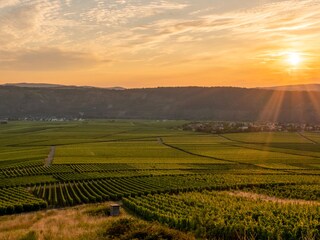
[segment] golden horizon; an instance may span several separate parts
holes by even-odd
[[[49,83],[71,85],[84,85],[100,87],[117,86],[128,88],[168,86],[221,86],[262,87],[319,83],[320,79],[319,63],[320,35],[320,3],[315,0],[292,1],[256,0],[240,3],[232,0],[222,1],[201,0],[196,3],[190,0],[180,1],[152,1],[140,0],[135,2],[112,0],[107,3],[103,1],[81,2],[60,0],[54,3],[48,0],[26,1],[9,0],[4,2],[0,1],[0,75],[0,84],[19,82]]]

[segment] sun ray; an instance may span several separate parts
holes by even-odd
[[[316,93],[318,92],[312,91],[307,91],[307,96],[309,99],[311,103],[311,107],[314,112],[316,120],[316,121],[320,121],[320,103],[319,94]]]
[[[291,115],[290,118],[291,119],[295,119],[296,122],[305,122],[305,112],[307,107],[305,104],[304,105],[306,96],[304,92],[298,91],[293,91],[295,92],[290,92],[290,100],[289,98],[290,107],[295,107],[295,114],[293,117],[292,114],[293,113],[290,109],[289,114]]]
[[[286,94],[285,91],[274,91],[269,98],[265,106],[259,115],[258,120],[260,122],[270,122],[274,123],[279,121],[279,118],[285,95]],[[271,138],[272,138],[271,133],[266,140],[267,145],[271,140]]]
[[[285,91],[274,91],[270,97],[267,103],[259,116],[258,121],[264,121],[277,122],[279,119],[279,117],[285,94]]]

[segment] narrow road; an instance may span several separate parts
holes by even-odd
[[[164,145],[163,139],[160,137],[157,138],[158,143]]]
[[[216,157],[205,155],[200,154],[189,151],[176,146],[171,145],[167,143],[166,144],[160,136],[158,139],[159,144],[161,144],[165,146],[181,152],[183,152],[190,155],[199,157],[204,158],[210,159],[217,160],[225,162],[228,162],[237,164],[248,165],[252,166],[254,164],[240,162],[224,159]]]
[[[250,144],[250,143],[242,141],[232,139],[221,134],[218,134],[218,136],[226,140],[233,142],[245,144]],[[258,143],[253,143],[256,144]]]
[[[297,132],[298,134],[299,135],[303,138],[313,143],[314,144],[320,144],[318,142],[308,137],[303,134],[301,133],[303,132]]]
[[[262,143],[248,143],[236,140],[234,140],[220,134],[218,136],[235,143],[234,144],[224,143],[222,144],[228,144],[228,145],[241,148],[254,150],[266,152],[279,153],[290,155],[299,156],[309,157],[316,158],[320,158],[319,156],[315,155],[306,155],[306,154],[290,152],[286,151],[281,151],[281,149],[284,150],[288,150],[290,151],[290,147],[289,149],[283,148],[279,148],[276,150],[277,149],[273,147],[259,148],[260,147],[257,148],[253,146],[264,146],[264,144]],[[312,142],[314,144],[320,144],[310,139],[306,139]],[[304,138],[306,137],[301,135],[299,135]]]
[[[169,144],[164,142],[164,140],[160,137],[157,138],[158,143],[175,150],[183,152],[190,155],[199,157],[204,158],[217,160],[221,161],[226,162],[243,165],[248,166],[252,166],[257,168],[270,170],[270,168],[266,167],[264,167],[251,163],[243,162],[239,162],[234,160],[230,160],[222,158],[221,158],[195,153],[192,152]],[[278,171],[283,171],[288,172],[282,169],[272,169],[273,170]],[[234,146],[242,148],[241,147],[241,146],[234,145]],[[258,149],[253,149],[256,150],[260,150]],[[263,151],[265,150],[261,150],[259,151]],[[242,147],[245,148],[247,147]],[[247,148],[250,149],[252,148]],[[230,141],[232,141],[231,139]]]
[[[51,166],[53,162],[54,159],[56,146],[51,146],[51,148],[48,156],[45,160],[45,162],[44,166],[47,167]]]

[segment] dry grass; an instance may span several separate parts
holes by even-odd
[[[89,216],[83,212],[88,207],[84,206],[60,210],[50,210],[24,214],[20,215],[6,216],[0,218],[0,239],[18,239],[32,231],[35,232],[39,240],[46,239],[78,239],[85,235],[94,235],[94,233],[102,223],[108,220],[108,218],[96,217]]]
[[[251,199],[256,200],[261,200],[266,201],[279,203],[286,204],[291,204],[310,205],[320,205],[320,202],[315,201],[311,201],[296,199],[284,199],[270,196],[262,194],[252,193],[253,192],[237,191],[230,191],[232,192],[227,192],[229,195],[234,196],[242,197]]]
[[[109,237],[105,235],[109,228],[122,219],[129,219],[134,222],[136,228],[145,228],[149,227],[149,229],[157,228],[179,237],[172,239],[195,239],[191,236],[174,230],[169,229],[158,224],[151,224],[129,216],[122,208],[120,217],[109,217],[101,215],[94,216],[89,212],[98,208],[108,207],[110,203],[104,203],[102,204],[96,204],[86,205],[65,209],[61,209],[49,210],[10,216],[4,216],[0,217],[0,240],[34,239],[45,240],[71,240],[81,239],[85,240],[108,239],[121,239],[119,238]],[[140,225],[136,225],[136,223],[140,223]]]

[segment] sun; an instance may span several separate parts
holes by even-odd
[[[300,54],[296,52],[289,52],[287,55],[287,61],[290,65],[295,67],[298,66],[301,62],[302,61],[301,54]]]

